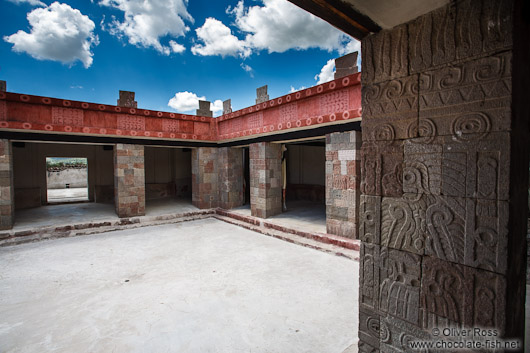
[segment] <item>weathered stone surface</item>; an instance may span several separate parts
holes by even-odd
[[[412,253],[381,247],[380,250],[379,271],[379,311],[388,314],[393,317],[402,319],[416,325],[419,325],[420,295],[421,257]]]
[[[197,207],[202,209],[218,207],[219,203],[219,178],[218,159],[219,157],[217,148],[203,147],[192,149],[192,203]]]
[[[228,100],[223,101],[223,115],[227,114],[232,113],[231,99],[226,99]]]
[[[386,317],[381,317],[380,324],[380,335],[381,339],[380,346],[380,351],[383,353],[407,353],[413,351],[410,346],[410,342],[431,340],[432,338],[429,334],[418,327],[402,320],[388,316]],[[419,352],[433,352],[426,350],[422,350]]]
[[[116,211],[119,217],[128,217],[145,215],[145,179],[144,146],[140,145],[122,144],[116,144],[114,147],[114,185],[115,203]]]
[[[379,273],[380,247],[377,245],[370,244],[362,242],[360,250],[360,273],[359,296],[359,300],[360,308],[377,311],[379,308]]]
[[[414,194],[405,194],[400,198],[383,198],[381,208],[381,245],[400,250],[404,250],[421,255],[424,254],[425,245],[427,234],[426,212],[433,201],[428,195]]]
[[[391,141],[397,139],[404,139],[417,136],[410,136],[410,131],[417,131],[418,115],[418,93],[419,75],[413,75],[394,80],[363,86],[362,90],[363,116],[362,124],[364,141]]]
[[[360,200],[360,210],[359,232],[361,241],[374,244],[380,244],[381,230],[381,197],[377,196],[361,195]]]
[[[265,218],[278,214],[282,212],[282,196],[281,187],[282,183],[281,158],[281,145],[271,143],[262,142],[251,144],[249,148],[250,170],[250,188],[251,210],[251,215],[256,217]]]
[[[421,294],[422,320],[424,328],[429,328],[438,325],[462,325],[468,327],[480,327],[485,328],[492,327],[503,328],[505,320],[504,312],[506,284],[505,280],[502,276],[483,270],[455,264],[429,257],[425,257],[423,263],[422,287]]]
[[[345,55],[341,57],[335,59],[335,70],[334,79],[338,79],[358,72],[357,61],[358,56],[358,52],[354,52]]]
[[[269,100],[269,96],[267,93],[268,86],[266,85],[256,89],[256,93],[257,97],[256,100],[256,104],[259,104],[265,102]]]
[[[512,44],[513,8],[513,1],[481,0],[467,0],[457,2],[455,39],[456,45],[456,55],[457,59],[461,59],[483,54],[492,51],[511,48]]]
[[[455,26],[456,8],[453,6],[446,6],[420,17],[410,23],[408,27],[409,35],[409,49],[410,67],[411,73],[417,72],[438,65],[454,61],[456,56],[455,39]]]
[[[0,139],[0,229],[11,229],[14,223],[15,209],[14,181],[13,178],[13,159],[11,143],[8,139]]]
[[[442,155],[442,141],[438,138],[419,137],[421,138],[411,139],[404,142],[404,158],[403,181],[403,192],[408,193],[441,195]]]
[[[358,345],[358,352],[361,353],[377,353],[381,352],[376,348],[372,346],[365,342],[363,342],[360,338]]]
[[[199,100],[199,109],[196,110],[196,115],[198,116],[213,117],[213,113],[211,110],[211,102],[202,100]]]
[[[380,318],[378,314],[374,311],[360,308],[359,313],[359,340],[363,342],[367,343],[371,346],[377,348],[379,347],[380,333]]]
[[[406,25],[401,25],[389,30],[384,30],[366,37],[362,40],[362,81],[363,85],[379,82],[408,75],[408,34]]]
[[[122,107],[137,108],[137,103],[135,100],[135,92],[127,91],[121,91],[120,89],[119,94],[119,98],[117,101],[117,105]]]
[[[363,143],[361,150],[361,192],[366,195],[382,196],[397,197],[403,194],[402,178],[403,174],[403,142],[397,141],[368,141]]]
[[[461,140],[450,137],[446,137],[444,142],[442,160],[442,194],[452,196],[463,196],[475,198],[509,200],[510,137],[511,135],[507,132],[484,134],[474,134],[466,135],[466,140]]]
[[[0,80],[0,92],[5,92],[7,89],[6,90],[7,86],[6,81]]]
[[[219,178],[218,182],[219,190],[219,207],[226,209],[229,209],[240,206],[244,204],[243,169],[243,149],[239,148],[222,147],[218,149],[218,159],[217,159]]]
[[[358,237],[358,223],[360,187],[360,154],[356,152],[360,149],[361,141],[361,133],[356,131],[337,133],[326,135],[326,218],[327,232],[331,234],[357,239]]]

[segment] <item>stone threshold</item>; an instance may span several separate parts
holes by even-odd
[[[184,213],[153,216],[142,216],[65,225],[59,225],[39,227],[33,229],[0,231],[0,247],[15,245],[51,239],[103,233],[113,231],[189,221],[213,217],[219,220],[251,230],[272,237],[299,245],[357,261],[359,260],[359,241],[327,234],[307,232],[278,225],[256,217],[246,216],[227,210],[217,208]]]

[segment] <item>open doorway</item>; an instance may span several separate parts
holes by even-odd
[[[47,202],[51,204],[89,201],[88,182],[88,163],[87,158],[50,157],[49,157],[46,157],[46,172]]]

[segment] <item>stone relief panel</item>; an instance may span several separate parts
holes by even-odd
[[[164,132],[179,132],[179,121],[177,120],[164,119],[162,122],[162,128]]]
[[[454,65],[437,70],[425,72],[420,75],[420,97],[419,101],[420,113],[420,121],[427,119],[434,124],[438,135],[453,135],[457,140],[465,141],[482,137],[493,131],[506,131],[510,130],[511,112],[511,52],[505,52],[496,55]]]
[[[394,78],[405,76],[408,74],[408,36],[406,24],[396,27],[391,30],[383,30],[362,40],[362,60],[363,64],[361,77],[363,85],[375,82],[379,82]]]
[[[361,150],[361,192],[366,195],[396,197],[403,195],[403,142],[399,141],[388,142],[386,141],[371,141],[363,143]]]
[[[380,244],[381,216],[381,197],[377,196],[361,195],[360,199],[359,222],[359,229],[361,241],[374,244]]]
[[[488,328],[489,327],[503,327],[505,318],[504,312],[506,283],[502,276],[483,270],[460,265],[429,257],[425,257],[423,261],[423,271],[421,289],[422,321],[424,329],[438,326],[459,326]]]
[[[363,141],[391,141],[395,139],[404,139],[417,136],[410,136],[410,131],[417,131],[418,111],[418,75],[414,75],[381,83],[363,86],[362,90],[363,118],[362,124],[363,130]]]
[[[195,122],[194,125],[194,134],[197,135],[208,135],[210,132],[210,124],[206,123]]]
[[[249,114],[246,119],[248,129],[253,129],[260,128],[263,124],[263,113],[261,112],[256,112],[258,113]]]
[[[437,195],[441,194],[442,159],[443,141],[439,138],[433,138],[421,137],[420,138],[405,140],[404,145],[403,189],[404,193],[428,194]]]
[[[378,353],[380,352],[378,348],[372,346],[367,343],[362,341],[363,340],[359,340],[358,347],[358,349],[359,353]]]
[[[349,99],[349,92],[346,90],[337,90],[323,95],[319,98],[320,106],[320,115],[326,115],[346,111],[350,108]]]
[[[404,250],[421,255],[424,255],[425,244],[427,236],[427,225],[426,212],[433,201],[433,197],[428,195],[414,194],[404,194],[402,198],[383,198],[381,212],[381,245],[395,249]]]
[[[359,339],[373,347],[379,347],[380,333],[380,319],[379,315],[375,312],[370,310],[362,309],[362,307],[359,311]]]
[[[466,143],[452,137],[446,137],[443,145],[442,164],[442,180],[441,187],[443,195],[489,199],[508,200],[509,196],[509,173],[510,137],[508,132],[489,133],[487,137],[481,138],[479,134],[469,135]]]
[[[284,123],[296,121],[298,118],[298,114],[297,103],[289,103],[291,104],[286,104],[282,105],[279,107],[280,113],[280,123]]]
[[[145,118],[140,116],[128,115],[119,114],[117,118],[117,125],[118,129],[123,130],[145,130]]]
[[[404,320],[416,325],[419,324],[419,308],[421,264],[421,257],[412,253],[381,247],[380,253],[379,270],[379,311]]]
[[[397,319],[393,317],[381,317],[380,324],[380,352],[385,353],[408,353],[413,351],[410,346],[410,341],[421,341],[432,340],[432,338],[429,334],[418,327],[402,320]],[[413,352],[430,352],[427,350],[416,350]]]
[[[457,59],[465,58],[485,53],[490,51],[510,48],[512,45],[512,25],[513,1],[481,0],[465,0],[457,3],[455,38]]]
[[[84,123],[84,114],[83,110],[77,109],[57,107],[53,106],[52,109],[52,124],[58,125],[71,126],[75,126],[80,127],[84,126],[83,121]]]
[[[380,246],[365,243],[361,243],[360,256],[360,274],[359,299],[360,307],[369,310],[378,310],[379,306],[378,302],[379,294],[379,269],[378,269],[380,258],[379,259],[380,251]]]
[[[418,72],[428,68],[453,61],[456,55],[455,46],[455,28],[456,6],[446,6],[418,18],[410,23],[408,27],[409,33],[409,50],[410,66],[411,72]]]

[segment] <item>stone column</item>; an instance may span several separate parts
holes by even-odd
[[[523,195],[528,177],[528,117],[513,115],[512,92],[512,47],[513,1],[464,0],[455,2],[403,25],[368,36],[362,42],[363,68],[362,78],[363,138],[361,157],[361,187],[360,224],[361,254],[360,269],[359,352],[411,352],[406,342],[436,338],[430,335],[434,327],[495,328],[501,336],[522,338],[524,331],[524,284],[526,204]]]
[[[196,115],[198,116],[213,117],[213,113],[211,109],[211,102],[207,101],[199,100],[199,109],[196,110]]]
[[[357,60],[358,56],[358,52],[352,52],[336,59],[335,60],[335,70],[334,79],[338,79],[358,72]]]
[[[219,207],[229,209],[240,206],[244,204],[244,193],[243,182],[244,178],[243,163],[243,148],[237,148],[223,147],[218,149],[218,169],[219,203]]]
[[[249,148],[250,184],[251,214],[256,217],[267,218],[282,212],[281,196],[282,198],[281,183],[282,179],[281,172],[281,144],[276,144],[265,142],[251,144]]]
[[[114,174],[115,204],[116,212],[119,217],[127,217],[140,216],[145,214],[145,179],[144,146],[140,145],[124,144],[116,144],[114,150]]]
[[[326,219],[327,233],[354,239],[358,239],[358,221],[360,190],[360,159],[361,133],[357,131],[351,131],[349,132],[326,134]]]
[[[14,195],[13,172],[13,160],[11,144],[9,140],[5,139],[0,139],[0,229],[4,230],[12,228],[14,223],[14,213],[15,209],[14,204]]]
[[[267,94],[268,88],[268,86],[266,85],[256,89],[256,93],[257,97],[256,100],[256,104],[259,104],[267,101],[270,99],[268,93]]]
[[[217,164],[218,152],[218,148],[203,147],[192,149],[192,204],[201,209],[215,208],[219,206],[218,169]]]

